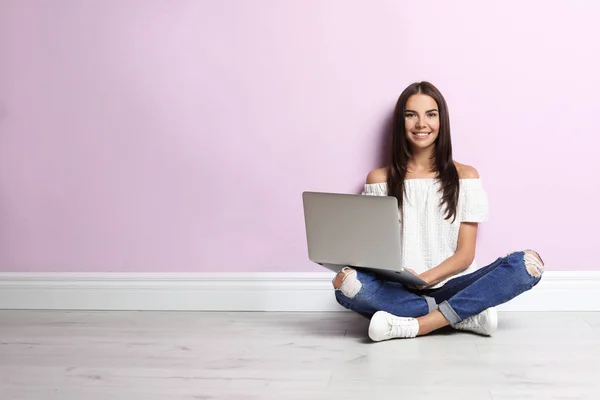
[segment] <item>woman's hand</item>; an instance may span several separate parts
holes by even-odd
[[[423,290],[433,285],[428,281],[426,275],[425,277],[426,272],[422,274],[420,274],[416,273],[413,269],[409,268],[404,268],[414,274],[416,276],[417,276],[424,281],[427,282],[427,285],[418,285],[420,286],[414,285],[405,285],[408,287],[415,290]]]

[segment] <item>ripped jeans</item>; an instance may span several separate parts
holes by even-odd
[[[507,302],[520,294],[533,288],[540,281],[544,268],[544,264],[538,254],[530,250],[514,252],[499,258],[492,263],[471,273],[448,280],[442,287],[434,289],[414,290],[396,282],[387,281],[369,272],[355,271],[345,276],[340,287],[335,289],[335,295],[338,303],[344,307],[368,318],[378,311],[382,310],[401,317],[419,317],[427,314],[438,308],[452,326],[469,317],[478,314],[488,308]]]

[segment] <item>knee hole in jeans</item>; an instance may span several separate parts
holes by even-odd
[[[530,275],[534,277],[539,277],[543,274],[545,267],[544,263],[540,255],[536,252],[532,250],[524,250],[524,263],[527,270]]]
[[[354,298],[358,293],[362,287],[361,283],[358,279],[356,270],[348,267],[345,267],[337,274],[333,281],[333,285],[336,290],[340,290],[344,296],[350,298]]]

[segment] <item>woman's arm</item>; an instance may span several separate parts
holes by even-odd
[[[463,271],[471,265],[475,257],[475,250],[478,225],[477,223],[464,222],[460,224],[457,248],[456,252],[450,257],[437,266],[419,275],[425,281],[431,286],[435,285]]]
[[[475,257],[475,253],[478,223],[474,222],[461,222],[459,229],[459,233],[456,253],[437,266],[421,274],[420,277],[432,286],[437,284],[463,271],[470,266]],[[460,179],[476,179],[481,177],[478,172],[474,167],[464,164],[456,163],[458,175]]]

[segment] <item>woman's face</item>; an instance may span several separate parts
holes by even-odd
[[[406,104],[404,112],[406,136],[409,142],[414,149],[425,149],[433,145],[437,138],[440,124],[439,119],[439,112],[437,103],[432,97],[422,94],[416,94],[409,97]]]

